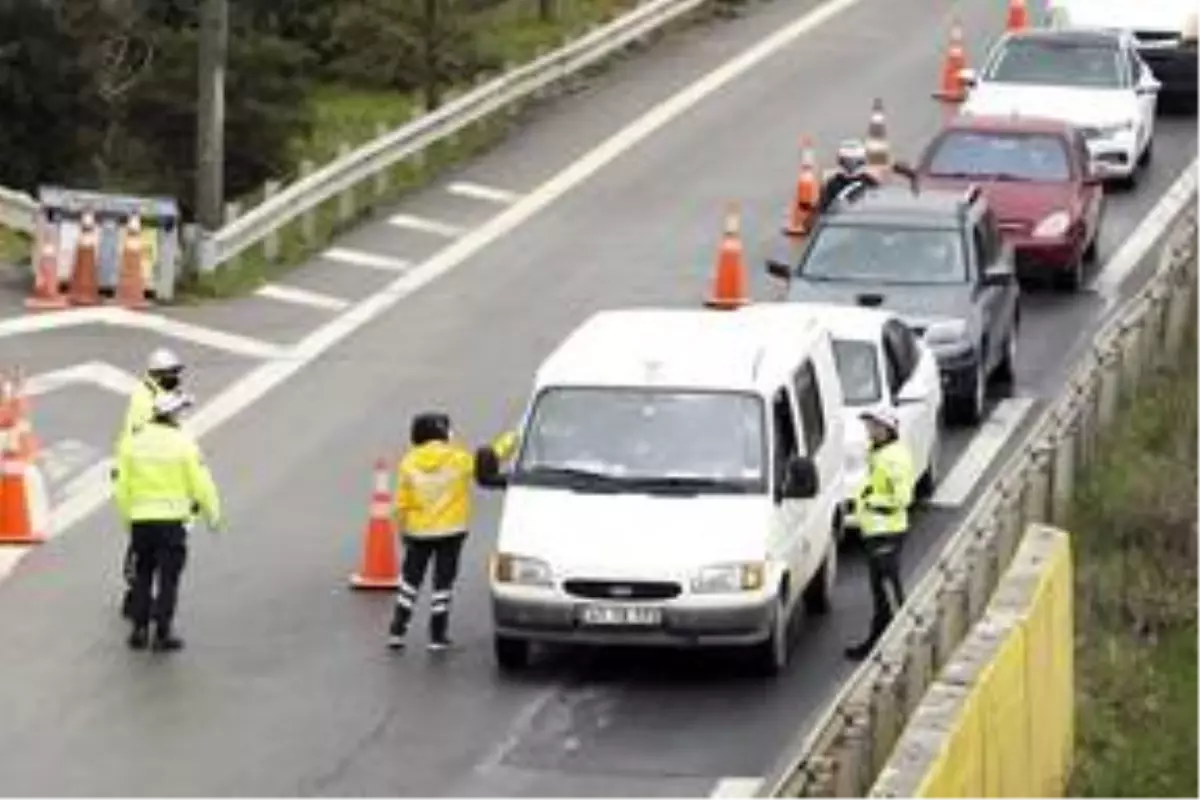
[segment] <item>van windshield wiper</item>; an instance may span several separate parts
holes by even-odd
[[[606,490],[611,491],[619,489],[625,484],[625,480],[611,474],[576,467],[540,465],[520,470],[515,476],[519,480],[547,484],[564,485],[573,489]]]
[[[746,492],[750,490],[750,486],[747,482],[735,479],[704,476],[668,475],[667,476],[639,477],[627,479],[627,483],[635,488],[650,491],[675,491],[687,493],[712,492]]]

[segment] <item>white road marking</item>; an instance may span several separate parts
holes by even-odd
[[[1197,186],[1197,166],[1199,159],[1194,159],[1183,173],[1160,199],[1135,230],[1127,237],[1118,251],[1105,263],[1103,268],[1093,281],[1092,288],[1104,297],[1105,312],[1120,301],[1120,287],[1190,199]]]
[[[394,226],[429,233],[451,239],[458,238],[464,234],[464,229],[450,224],[428,219],[405,214],[397,214],[388,218],[387,222]]]
[[[996,404],[990,415],[981,423],[966,450],[959,458],[951,471],[940,483],[931,500],[931,505],[949,507],[959,506],[967,499],[992,462],[1001,451],[1034,404],[1033,398],[1013,398],[1003,400]]]
[[[320,257],[327,260],[358,266],[395,272],[403,272],[411,268],[411,263],[404,260],[348,248],[332,247],[323,252]]]
[[[343,310],[349,306],[349,302],[340,298],[295,287],[278,284],[268,284],[257,290],[256,295],[264,298],[322,309],[338,311]]]
[[[762,782],[762,778],[752,777],[729,777],[719,779],[709,797],[742,798],[754,797]]]
[[[163,335],[248,357],[266,359],[278,357],[283,350],[280,346],[259,340],[165,317],[154,313],[134,312],[117,306],[85,309],[74,309],[46,314],[21,316],[0,321],[0,339],[19,335],[98,324],[153,331]]]
[[[61,481],[69,475],[97,461],[100,455],[99,449],[78,440],[66,439],[42,447],[37,458],[38,463],[49,482],[55,484]]]
[[[137,378],[124,370],[109,363],[98,361],[93,361],[34,375],[29,377],[26,384],[26,391],[31,397],[56,391],[70,384],[91,384],[125,397],[131,394],[138,382]]]
[[[0,550],[0,579],[2,579],[12,572],[21,558],[32,547],[28,546],[4,545]]]
[[[447,187],[447,191],[452,194],[499,204],[509,205],[521,198],[519,194],[502,189],[469,182],[454,182]]]

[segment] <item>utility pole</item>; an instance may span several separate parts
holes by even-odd
[[[224,90],[228,43],[228,0],[202,0],[198,59],[199,89],[197,136],[196,216],[200,229],[210,232],[219,230],[223,222],[224,192],[224,131],[225,113]]]

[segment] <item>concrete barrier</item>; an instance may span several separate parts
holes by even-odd
[[[1071,552],[1068,533],[1050,527],[1032,524],[986,610],[920,702],[868,796],[876,797],[1061,797],[1069,777],[1074,741],[1073,621]]]

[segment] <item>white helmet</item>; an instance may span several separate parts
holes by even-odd
[[[181,370],[183,369],[183,364],[179,358],[170,350],[166,348],[159,348],[150,355],[148,362],[148,371],[153,372],[167,372]]]
[[[153,408],[155,415],[171,417],[193,405],[193,399],[187,394],[176,391],[162,392],[155,398]]]
[[[899,434],[899,421],[897,417],[890,409],[882,408],[878,409],[872,409],[865,411],[860,414],[861,419],[873,421],[889,429],[895,434]]]
[[[836,157],[837,163],[845,172],[853,174],[866,167],[867,163],[867,154],[865,145],[862,141],[855,139],[843,141],[839,146]]]

